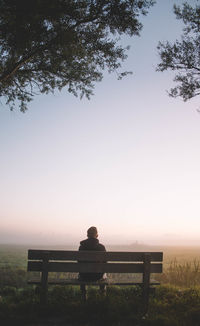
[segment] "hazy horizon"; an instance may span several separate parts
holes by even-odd
[[[74,246],[78,248],[80,241],[87,238],[86,234],[80,234],[80,237],[73,235],[68,236],[63,234],[61,235],[53,233],[51,235],[45,234],[32,234],[34,235],[26,234],[14,233],[13,235],[0,232],[0,244],[20,245],[51,246]],[[171,237],[171,241],[167,240],[168,239],[163,240],[162,235],[154,239],[149,238],[143,239],[138,237],[137,239],[126,238],[121,235],[110,235],[110,237],[102,235],[98,237],[99,241],[106,245],[113,246],[133,246],[137,247],[142,246],[158,246],[191,247],[200,247],[200,243],[199,239],[178,239],[176,240]],[[170,235],[167,236],[170,237]]]

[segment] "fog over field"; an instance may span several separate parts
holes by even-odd
[[[194,263],[195,262],[200,266],[200,246],[167,246],[159,245],[155,246],[151,245],[137,243],[133,243],[128,245],[112,244],[106,244],[107,251],[136,251],[147,251],[145,252],[151,251],[156,252],[160,251],[163,252],[163,259],[164,267],[168,267],[172,262],[176,262],[182,264]],[[34,249],[57,250],[77,250],[77,244],[64,244],[56,245],[48,244],[50,245],[38,244],[15,245],[9,244],[0,244],[0,268],[8,264],[14,266],[18,266],[22,265],[26,268],[27,265],[28,249]]]
[[[158,236],[152,237],[147,235],[146,240],[144,236],[140,238],[135,235],[135,238],[127,237],[123,235],[114,235],[106,236],[102,234],[99,237],[99,241],[106,245],[109,248],[121,248],[126,251],[130,249],[130,251],[142,248],[142,250],[146,248],[156,247],[161,248],[165,247],[182,248],[187,248],[196,247],[200,249],[200,243],[199,239],[191,239],[188,237],[184,238],[184,237],[177,236],[177,240],[174,235],[166,235],[166,237]],[[61,234],[54,232],[47,234],[42,232],[33,234],[19,233],[21,232],[15,233],[16,232],[10,233],[0,232],[0,245],[24,245],[29,247],[32,246],[43,246],[56,247],[54,246],[77,249],[79,246],[80,241],[87,238],[86,233],[80,232],[75,235],[68,234],[64,234],[64,232]]]

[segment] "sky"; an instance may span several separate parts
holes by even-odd
[[[17,109],[12,112],[1,102],[0,109],[0,243],[63,245],[68,244],[78,244],[80,240],[86,238],[86,230],[93,225],[99,229],[99,240],[106,244],[131,244],[136,242],[157,245],[200,245],[200,128],[199,97],[186,102],[168,97],[167,91],[174,85],[172,72],[156,72],[156,65],[160,62],[156,48],[159,41],[173,41],[180,37],[182,26],[173,13],[173,3],[180,4],[184,1],[160,0],[142,20],[144,26],[140,37],[123,38],[122,43],[131,45],[128,58],[122,65],[122,70],[130,70],[134,73],[118,82],[116,74],[105,73],[102,82],[95,85],[94,96],[89,100],[76,98],[65,90],[51,95],[36,96],[24,115]],[[192,4],[197,2],[187,1]]]

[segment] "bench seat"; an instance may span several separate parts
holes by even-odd
[[[128,286],[134,285],[137,286],[141,286],[144,284],[140,281],[136,281],[132,282],[128,281],[121,281],[119,282],[110,280],[91,282],[81,281],[77,279],[65,279],[67,280],[61,279],[49,279],[48,282],[49,285],[90,285],[97,286],[103,284],[109,286],[109,285]],[[37,278],[29,280],[28,279],[28,284],[39,285],[41,285],[41,280]],[[151,286],[155,286],[160,285],[160,282],[159,282],[155,280],[150,280],[152,281],[148,284]]]

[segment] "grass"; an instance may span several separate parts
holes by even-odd
[[[141,308],[141,290],[136,287],[121,288],[117,287],[109,287],[106,296],[101,296],[98,290],[91,287],[89,291],[87,303],[82,302],[79,289],[78,287],[64,287],[54,286],[49,292],[48,299],[48,303],[46,307],[41,307],[33,287],[21,290],[14,288],[6,288],[1,292],[0,313],[0,319],[3,325],[30,325],[34,323],[36,325],[45,321],[54,320],[54,325],[58,325],[62,321],[63,325],[103,325],[135,325],[178,326],[200,326],[200,288],[181,289],[171,286],[162,286],[158,287],[156,293],[150,300],[148,316],[142,319]]]
[[[18,248],[14,248],[10,246],[0,246],[0,317],[1,325],[5,326],[10,325],[14,326],[18,325],[23,326],[60,325],[65,326],[78,325],[85,326],[105,324],[111,326],[135,326],[200,326],[200,250],[189,248],[188,250],[178,248],[176,257],[176,249],[168,248],[164,254],[164,270],[162,274],[153,275],[160,281],[162,285],[156,288],[155,295],[150,297],[148,316],[142,319],[141,289],[136,287],[109,287],[106,296],[102,297],[97,289],[93,287],[89,288],[87,303],[82,302],[79,287],[69,287],[59,286],[49,287],[48,300],[48,305],[42,308],[39,302],[38,289],[27,285],[27,274],[26,270],[27,258],[27,248],[23,247]],[[60,277],[66,277],[63,273]]]
[[[159,281],[163,284],[169,284],[180,287],[191,287],[200,286],[200,261],[195,260],[191,262],[188,262],[178,263],[176,259],[174,261],[170,262],[169,266],[164,268],[164,270],[162,274],[156,276]]]

